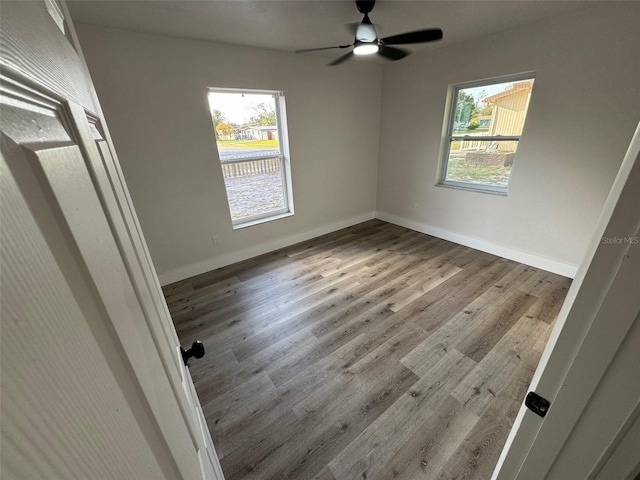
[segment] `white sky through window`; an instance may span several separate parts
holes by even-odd
[[[255,115],[255,109],[260,103],[265,103],[275,108],[274,96],[266,94],[250,94],[228,93],[213,92],[209,94],[209,100],[211,111],[218,110],[222,112],[230,123],[239,124],[247,123],[252,116]]]

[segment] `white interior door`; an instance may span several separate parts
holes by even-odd
[[[69,22],[65,26],[55,14],[64,16],[65,6],[50,0],[46,2],[3,2],[0,59],[3,66],[0,104],[2,123],[2,362],[2,466],[7,478],[129,478],[223,479],[222,472],[187,368],[183,363],[178,339],[169,314],[84,63]]]
[[[629,147],[602,213],[588,252],[576,275],[539,366],[531,383],[531,389],[552,403],[544,420],[522,406],[493,476],[497,480],[631,479],[640,469],[640,444],[632,442],[639,437],[637,419],[640,414],[640,381],[638,377],[640,357],[640,124]]]
[[[640,407],[635,413],[635,420],[629,425],[627,430],[621,438],[619,443],[611,450],[610,454],[602,464],[602,467],[594,478],[596,480],[607,480],[611,479],[630,480],[637,480],[640,476]]]

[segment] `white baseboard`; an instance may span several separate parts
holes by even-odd
[[[162,286],[166,285],[219,268],[323,235],[376,218],[394,224],[479,250],[571,278],[575,277],[578,266],[550,259],[534,254],[447,230],[384,212],[372,212],[322,226],[287,237],[282,238],[196,263],[173,269],[163,273],[159,273],[159,279]]]
[[[498,244],[436,227],[426,224],[387,213],[378,211],[375,216],[379,219],[391,223],[423,233],[482,251],[541,269],[567,277],[574,278],[576,274],[578,266],[551,259],[503,245]]]
[[[328,224],[287,237],[278,239],[216,257],[200,262],[180,267],[158,274],[160,284],[164,286],[197,275],[279,249],[345,228],[370,220],[375,218],[375,213],[371,212],[329,224]]]

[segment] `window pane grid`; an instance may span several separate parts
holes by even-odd
[[[478,82],[455,87],[449,111],[444,152],[442,175],[440,183],[444,185],[490,192],[506,192],[529,103],[533,81],[532,77],[522,75],[496,81]]]
[[[283,214],[291,213],[288,162],[285,157],[286,147],[286,127],[281,120],[284,113],[284,100],[280,92],[255,91],[224,89],[210,89],[209,100],[222,172],[226,188],[230,214],[234,226],[244,226],[258,220],[275,218]]]
[[[252,156],[237,158],[239,157],[228,157],[221,160],[221,164],[236,163],[252,162],[260,160],[274,159],[283,159],[283,155],[268,155],[264,156],[260,155],[258,156]]]
[[[518,141],[520,138],[520,136],[501,136],[503,135],[495,136],[472,136],[466,135],[464,136],[449,136],[451,141],[459,140],[457,141],[470,140],[483,140],[502,141],[513,140]]]

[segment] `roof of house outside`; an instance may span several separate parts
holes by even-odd
[[[485,98],[484,101],[486,103],[493,103],[497,100],[520,92],[523,90],[531,90],[533,83],[533,79],[519,82],[513,84],[510,89],[504,91],[494,95]]]

